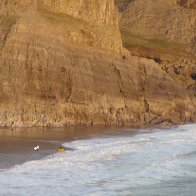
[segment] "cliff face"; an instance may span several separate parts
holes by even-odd
[[[172,76],[163,69],[158,62],[145,58],[129,56],[123,48],[118,25],[118,14],[115,9],[113,0],[98,1],[100,0],[76,1],[71,0],[63,1],[54,1],[50,0],[34,1],[27,0],[23,1],[3,0],[0,7],[0,126],[58,126],[82,124],[132,125],[132,126],[148,124],[171,124],[196,121],[196,107],[195,92],[187,88],[186,82]],[[194,80],[190,80],[190,84],[194,89]]]
[[[77,1],[77,2],[70,0],[63,1],[59,0],[54,1],[50,0],[42,0],[38,1],[26,0],[21,1],[15,0],[3,0],[0,4],[0,23],[2,23],[1,31],[3,32],[7,27],[11,30],[13,29],[8,27],[10,24],[17,23],[14,27],[18,28],[17,32],[25,31],[24,28],[29,28],[29,34],[34,32],[30,29],[32,28],[36,31],[43,30],[38,25],[50,25],[51,30],[53,27],[59,29],[56,33],[61,31],[64,35],[60,35],[68,41],[84,45],[85,46],[92,46],[96,48],[108,49],[114,51],[118,53],[122,52],[122,47],[120,35],[119,31],[118,18],[118,14],[116,9],[112,0],[106,0],[101,2],[92,0],[86,1]],[[32,27],[33,24],[36,27]],[[2,32],[2,38],[4,36]],[[55,24],[50,24],[53,22]]]
[[[130,32],[134,34],[143,36],[149,39],[160,39],[169,41],[181,44],[181,47],[186,47],[186,51],[191,52],[195,56],[195,51],[192,47],[193,43],[195,46],[196,24],[196,15],[195,4],[195,0],[159,0],[155,1],[151,0],[146,1],[144,0],[134,0],[129,3],[126,7],[126,9],[122,11],[121,24],[121,28]],[[123,1],[127,2],[126,0]]]
[[[180,80],[187,88],[194,87],[194,82],[190,76],[192,72],[195,73],[196,67],[196,59],[195,55],[196,43],[196,11],[194,7],[196,0],[159,0],[155,1],[151,0],[146,1],[142,0],[121,0],[123,1],[116,0],[116,4],[121,14],[120,27],[122,35],[123,45],[129,50],[132,55],[153,59],[158,62],[160,67],[176,80]],[[122,5],[124,6],[122,10]]]
[[[0,14],[3,15],[19,15],[25,12],[27,8],[28,10],[29,8],[29,7],[33,5],[34,1],[32,0],[1,0],[0,5]]]
[[[54,1],[52,0],[41,0],[39,3],[41,7],[42,7],[55,13],[60,13],[75,17],[83,20],[101,25],[101,24],[105,25],[109,25],[111,27],[117,28],[118,26],[118,22],[117,13],[113,0],[105,0],[101,1],[89,0],[83,0],[79,1],[71,0],[67,0],[63,1],[59,0]]]
[[[179,5],[187,8],[196,9],[196,1],[194,0],[178,0],[175,2]]]

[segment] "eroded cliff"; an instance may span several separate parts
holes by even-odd
[[[196,121],[196,107],[195,92],[187,89],[186,82],[173,77],[164,70],[157,61],[145,58],[129,56],[123,48],[118,23],[118,14],[114,6],[113,0],[98,1],[100,0],[76,1],[71,0],[63,1],[53,1],[49,0],[35,1],[28,0],[24,1],[2,0],[0,8],[0,126],[58,126],[82,124],[87,125],[99,124],[112,125],[129,125],[136,126],[148,124],[171,124]]]
[[[195,50],[196,44],[195,40],[196,32],[196,11],[194,6],[196,1],[194,0],[159,0],[155,1],[151,0],[146,1],[142,0],[116,0],[115,2],[121,14],[120,27],[122,35],[123,45],[129,50],[132,55],[153,59],[159,63],[160,67],[176,80],[180,80],[188,87],[194,87],[194,82],[190,76],[191,74],[196,72],[196,63]]]
[[[122,12],[121,23],[121,27],[133,33],[145,36],[152,39],[166,39],[175,42],[183,44],[189,45],[193,42],[195,42],[196,26],[196,9],[185,9],[193,7],[195,1],[191,3],[190,1],[186,1],[156,0],[157,1],[149,0],[148,1],[142,0],[134,0],[129,3],[126,9]]]

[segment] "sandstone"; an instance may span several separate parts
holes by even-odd
[[[187,88],[194,87],[194,82],[190,76],[191,73],[195,73],[196,67],[195,47],[196,23],[196,13],[194,7],[195,0],[159,0],[155,1],[149,0],[150,1],[136,0],[116,0],[116,5],[121,13],[120,26],[122,36],[123,44],[130,52],[133,55],[155,60],[160,66],[160,67],[176,80],[182,83],[181,84]]]
[[[196,0],[177,0],[176,3],[181,6],[188,8],[196,9]]]
[[[181,44],[180,46],[181,48],[186,47],[186,50],[190,52],[195,56],[195,50],[194,46],[196,45],[195,39],[196,31],[196,9],[186,9],[189,8],[194,8],[196,0],[173,0],[175,1],[167,0],[157,0],[155,1],[151,0],[145,1],[147,0],[135,0],[129,2],[125,10],[121,11],[121,19],[120,24],[121,28],[130,32],[137,35],[143,36],[149,39],[155,39],[160,41],[165,40],[175,43]],[[125,3],[128,0],[124,0]]]
[[[196,98],[194,81],[189,74],[194,72],[194,68],[176,66],[176,72],[183,72],[187,79],[183,81],[177,77],[173,77],[168,66],[165,71],[160,63],[154,60],[143,57],[124,55],[126,52],[122,45],[118,22],[118,14],[114,6],[114,0],[106,0],[100,1],[96,0],[78,1],[69,0],[65,1],[53,1],[49,0],[35,1],[26,0],[22,1],[4,0],[0,9],[0,126],[56,126],[79,125],[106,125],[137,126],[153,124],[176,124],[196,121]],[[191,86],[187,89],[187,80]]]

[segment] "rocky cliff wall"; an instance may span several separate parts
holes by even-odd
[[[120,24],[122,29],[125,29],[137,35],[144,36],[149,39],[160,39],[182,44],[182,48],[185,46],[187,51],[195,55],[195,49],[193,49],[192,45],[195,45],[196,25],[196,9],[186,9],[189,8],[194,8],[195,1],[182,1],[172,0],[174,1],[168,0],[157,0],[155,1],[151,0],[145,1],[147,0],[135,0],[130,2],[126,9],[122,11]]]
[[[196,9],[196,0],[176,0],[176,3],[179,5],[187,8]]]
[[[11,25],[16,24],[13,29],[16,27],[20,29],[24,27],[26,29],[26,23],[30,22],[29,27],[34,23],[37,27],[38,25],[33,21],[33,17],[37,23],[41,24],[41,20],[43,24],[51,25],[52,21],[60,31],[62,31],[64,38],[71,42],[77,43],[81,45],[91,46],[96,48],[100,48],[112,51],[118,53],[122,53],[123,51],[120,35],[118,21],[118,13],[114,4],[113,0],[97,1],[90,0],[86,1],[76,1],[68,0],[64,1],[58,0],[54,1],[50,0],[24,0],[20,1],[16,0],[3,0],[0,4],[0,24],[2,24],[0,28],[2,40],[0,42],[3,40],[7,31],[6,29],[12,30]]]
[[[160,69],[156,62],[136,57],[124,59],[122,57],[96,50],[82,49],[71,47],[57,38],[53,40],[40,33],[37,35],[29,36],[21,35],[22,40],[17,37],[11,39],[7,44],[3,51],[3,56],[0,61],[1,69],[0,87],[1,91],[0,98],[1,102],[0,107],[0,126],[58,126],[82,124],[83,125],[93,125],[97,124],[112,125],[129,125],[134,126],[154,124],[176,124],[184,122],[194,122],[196,117],[195,110],[195,97],[194,93],[183,88],[180,83],[172,78],[165,72]]]
[[[54,1],[52,0],[41,0],[39,5],[46,9],[56,13],[60,13],[69,15],[74,17],[77,18],[85,20],[85,21],[95,23],[101,25],[101,24],[108,25],[111,27],[118,28],[118,14],[115,6],[113,0],[104,0],[100,1],[92,0],[82,0],[78,1],[72,0],[63,0],[65,1],[59,0]]]
[[[35,1],[33,0],[1,0],[0,5],[0,15],[19,15],[27,11],[27,9],[35,3]]]
[[[0,35],[1,35],[0,46],[0,126],[47,126],[84,125],[93,125],[97,124],[108,125],[129,125],[134,126],[154,124],[172,124],[196,121],[196,107],[195,92],[186,89],[186,85],[179,80],[172,77],[165,71],[161,69],[158,62],[144,58],[121,55],[122,45],[118,27],[113,28],[114,22],[107,26],[107,20],[100,18],[101,24],[98,26],[95,20],[95,25],[90,21],[63,12],[59,12],[49,9],[44,9],[36,4],[28,4],[26,9],[16,3],[14,8],[10,12],[4,11],[7,9],[4,4],[1,12]],[[11,1],[6,1],[8,5],[13,5]],[[111,1],[111,8],[113,5],[113,1]],[[81,5],[85,2],[81,1]]]

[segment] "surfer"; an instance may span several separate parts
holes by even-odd
[[[34,147],[34,151],[37,152],[39,151],[40,147],[38,145]]]

